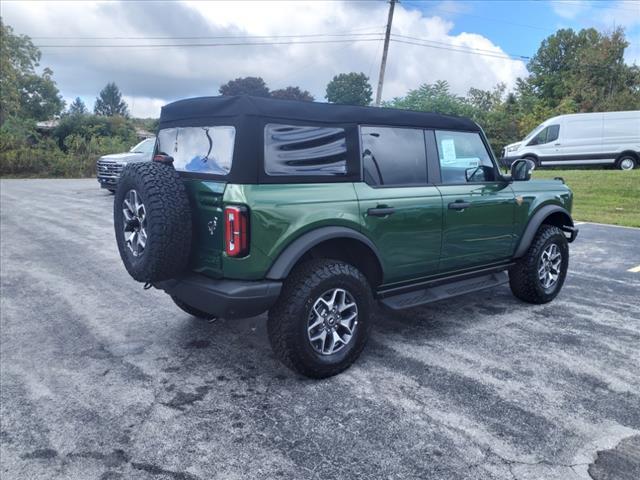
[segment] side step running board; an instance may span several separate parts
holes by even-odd
[[[450,283],[400,294],[382,299],[380,302],[383,306],[393,310],[399,310],[422,305],[449,298],[481,290],[498,286],[508,282],[508,273],[503,271],[457,281]]]

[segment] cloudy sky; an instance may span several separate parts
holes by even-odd
[[[4,0],[1,9],[3,20],[19,33],[30,35],[43,52],[41,65],[51,67],[60,89],[67,102],[79,95],[91,108],[98,91],[109,81],[115,81],[123,92],[134,116],[157,117],[161,105],[176,99],[204,95],[216,95],[220,85],[233,78],[244,76],[262,76],[272,90],[294,84],[308,90],[319,100],[323,100],[326,83],[340,72],[360,71],[370,76],[372,85],[376,86],[388,5],[385,0],[288,2],[122,1],[100,2],[34,2]],[[383,98],[390,99],[424,83],[447,80],[456,93],[463,94],[471,87],[488,89],[501,81],[512,87],[517,77],[526,75],[525,63],[545,37],[562,27],[595,27],[604,31],[624,25],[630,45],[626,57],[627,63],[640,62],[640,1],[593,2],[576,0],[556,1],[403,1],[396,6]]]

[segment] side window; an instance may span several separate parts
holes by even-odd
[[[443,184],[458,184],[491,181],[495,181],[495,169],[488,152],[479,134],[471,132],[435,131],[442,180]]]
[[[427,169],[426,154],[423,130],[418,129],[362,126],[360,130],[361,136],[363,169],[365,182],[370,185],[397,186],[423,184],[427,183]]]
[[[270,176],[311,175],[329,176],[347,174],[347,151],[345,130],[341,128],[317,126],[304,126],[277,124],[266,124],[264,132],[264,170]]]
[[[532,139],[528,144],[528,146],[531,146],[543,144],[547,143],[547,136],[549,128],[550,127],[546,127],[543,129],[534,137]]]
[[[560,126],[556,124],[548,126],[539,132],[528,144],[529,146],[546,144],[547,143],[557,140],[559,136],[559,132]]]
[[[559,135],[560,126],[558,125],[550,125],[548,128],[547,138],[546,139],[547,143],[554,141],[558,139]]]

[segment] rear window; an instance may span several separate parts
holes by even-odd
[[[319,176],[347,175],[347,150],[345,129],[333,127],[288,125],[270,123],[265,126],[264,135],[264,169],[267,174],[273,176],[304,176],[308,175]]]
[[[179,171],[198,172],[225,175],[229,173],[232,164],[235,136],[235,128],[231,126],[207,126],[203,127],[182,127],[162,129],[158,135],[158,152],[172,156],[174,160],[174,168]]]

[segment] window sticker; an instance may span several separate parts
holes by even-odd
[[[454,139],[450,138],[446,138],[441,140],[441,147],[443,158],[443,163],[446,164],[456,163],[456,155],[455,144]]]

